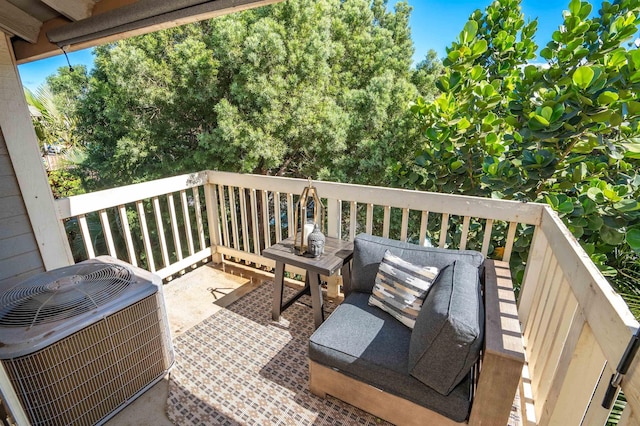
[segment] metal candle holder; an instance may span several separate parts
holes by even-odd
[[[322,232],[323,222],[323,206],[316,189],[312,184],[310,177],[308,187],[305,187],[299,199],[294,212],[294,249],[296,254],[303,255],[308,252],[308,246],[307,237],[313,230],[316,223]],[[310,213],[313,221],[308,222]]]

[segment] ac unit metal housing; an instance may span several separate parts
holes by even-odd
[[[108,256],[101,257],[36,275],[24,281],[0,296],[0,363],[29,422],[34,425],[87,425],[102,424],[165,376],[173,363],[174,357],[160,278],[148,272]]]

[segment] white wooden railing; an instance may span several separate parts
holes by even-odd
[[[211,256],[211,250],[205,230],[206,224],[203,215],[202,192],[206,197],[207,172],[201,172],[132,185],[56,200],[59,219],[65,221],[65,226],[73,232],[73,224],[79,233],[77,241],[71,243],[72,247],[81,239],[85,257],[92,258],[97,255],[106,254],[126,261],[135,266],[140,266],[165,278],[173,275],[198,262]],[[99,223],[100,227],[90,226]]]
[[[528,360],[521,391],[526,416],[533,425],[603,425],[609,413],[600,405],[609,380],[637,324],[621,298],[617,295],[555,213],[546,205],[315,181],[314,185],[326,206],[325,230],[328,235],[352,240],[357,233],[365,232],[423,244],[428,241],[437,246],[458,249],[473,248],[494,259],[509,261],[517,268],[517,259],[524,255],[526,262],[518,308]],[[219,262],[223,257],[252,265],[273,266],[271,261],[261,256],[263,249],[291,235],[295,202],[305,186],[306,180],[207,171],[73,197],[56,202],[60,219],[77,221],[87,255],[108,254],[145,267],[165,278],[211,256]],[[640,374],[635,361],[621,385],[628,401],[621,424],[637,424],[640,411]],[[86,219],[91,215],[100,217],[101,229],[92,231]],[[526,234],[533,234],[530,246],[523,247]],[[102,234],[104,243],[96,245],[98,234]],[[127,249],[117,250],[115,240]],[[146,219],[149,213],[155,217],[154,223]],[[96,252],[98,245],[106,253]]]

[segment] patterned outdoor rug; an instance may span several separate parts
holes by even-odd
[[[322,399],[311,394],[308,388],[308,363],[307,354],[308,340],[314,329],[309,296],[299,299],[306,304],[296,303],[284,311],[278,324],[271,320],[272,285],[268,282],[178,337],[174,343],[176,362],[171,372],[167,410],[168,418],[177,425],[384,425],[388,423],[336,399]]]

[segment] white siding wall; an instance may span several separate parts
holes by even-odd
[[[33,273],[44,271],[43,264],[21,194],[15,175],[14,169],[8,154],[4,138],[0,130],[0,293]]]

